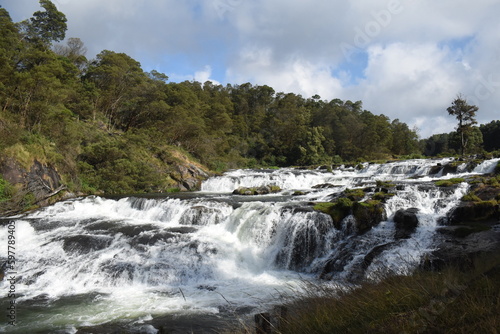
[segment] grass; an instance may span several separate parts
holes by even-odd
[[[387,276],[376,282],[372,281],[363,283],[359,286],[340,289],[329,289],[313,284],[308,287],[306,295],[287,304],[288,316],[280,321],[282,326],[277,333],[288,334],[375,333],[497,333],[500,329],[500,255],[475,259],[475,269],[468,272],[461,271],[457,268],[450,267],[438,272],[418,271],[408,276]],[[235,333],[254,333],[254,327],[248,324]]]

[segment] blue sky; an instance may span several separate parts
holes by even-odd
[[[68,18],[68,37],[80,37],[88,49],[87,57],[91,58],[104,49],[126,53],[141,63],[146,72],[154,69],[168,75],[171,81],[193,80],[237,84],[248,82],[273,87],[276,91],[293,92],[308,98],[318,93],[323,99],[363,100],[364,109],[403,121],[418,130],[421,137],[454,130],[455,120],[445,111],[459,92],[480,108],[476,118],[482,124],[500,117],[500,0],[477,0],[473,2],[462,0],[346,0],[342,1],[318,0],[52,0]],[[0,4],[9,11],[15,22],[28,18],[39,8],[38,0],[0,0]]]

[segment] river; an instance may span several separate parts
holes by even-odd
[[[366,255],[377,246],[389,244],[362,273],[366,278],[385,270],[403,274],[410,273],[433,247],[433,237],[440,220],[453,208],[467,191],[468,183],[462,183],[450,190],[432,186],[434,181],[454,177],[463,177],[491,172],[499,159],[488,160],[469,171],[464,163],[454,173],[445,175],[440,167],[452,162],[451,158],[436,160],[416,160],[338,168],[331,171],[324,169],[235,170],[204,181],[201,192],[112,198],[93,196],[67,200],[22,216],[4,218],[0,231],[1,259],[6,276],[1,283],[4,314],[0,320],[0,332],[19,333],[76,333],[79,328],[96,326],[94,332],[115,328],[132,333],[157,333],[161,325],[175,333],[194,331],[207,332],[224,324],[267,309],[291,296],[300,295],[306,281],[328,284],[318,278],[327,263],[335,258],[341,269],[330,273],[330,282],[348,282]],[[390,181],[397,184],[397,193],[384,204],[387,219],[361,235],[352,230],[352,216],[345,219],[341,228],[335,227],[330,216],[312,209],[312,203],[329,201],[347,188],[376,186],[377,182]],[[419,225],[410,238],[394,242],[395,227],[392,219],[397,209],[418,208]],[[274,194],[249,196],[233,195],[232,191],[239,187],[257,187],[267,185],[279,186],[281,191]],[[6,267],[9,249],[16,260],[11,267]],[[9,312],[15,316],[16,326],[9,324]]]

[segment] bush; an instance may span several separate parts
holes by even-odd
[[[13,188],[11,184],[7,181],[0,175],[0,202],[4,202],[10,200],[13,194]]]

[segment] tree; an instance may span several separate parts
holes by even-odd
[[[475,119],[475,115],[478,110],[477,106],[468,104],[466,100],[460,93],[453,102],[451,106],[447,108],[448,114],[456,117],[458,121],[457,132],[460,136],[460,143],[461,155],[464,155],[465,149],[467,148],[470,136],[471,136],[473,125],[477,124]]]
[[[49,0],[39,0],[40,6],[46,10],[44,11],[38,11],[33,14],[33,17],[20,23],[21,30],[24,30],[25,36],[28,41],[37,44],[39,43],[47,47],[53,42],[58,42],[64,40],[67,27],[67,20],[65,14],[57,10],[57,7]]]
[[[82,41],[78,38],[68,38],[66,45],[57,44],[53,47],[53,51],[57,54],[64,57],[68,58],[71,62],[81,70],[86,66],[87,60],[85,56],[87,49]]]
[[[479,130],[481,130],[484,142],[484,149],[489,152],[497,150],[500,150],[500,119],[495,121],[491,121],[490,123],[481,125]]]

